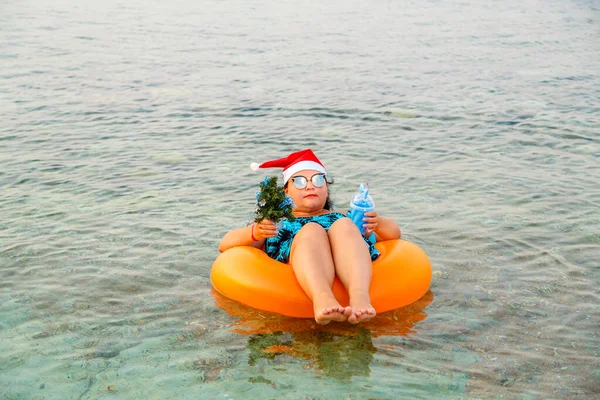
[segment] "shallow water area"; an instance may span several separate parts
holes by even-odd
[[[0,399],[88,399],[111,398],[349,399],[444,398],[587,399],[600,395],[599,289],[600,211],[600,39],[598,3],[587,0],[449,2],[445,1],[407,2],[171,1],[8,1],[0,6],[0,258]],[[252,220],[254,195],[264,175],[251,173],[249,163],[275,158],[306,147],[313,148],[333,177],[332,198],[339,209],[346,209],[361,183],[367,182],[378,211],[398,221],[405,239],[418,244],[430,257],[434,272],[430,292],[414,305],[379,315],[374,323],[360,327],[334,323],[322,328],[307,320],[292,320],[235,305],[213,293],[209,278],[220,237],[230,228],[244,226]]]

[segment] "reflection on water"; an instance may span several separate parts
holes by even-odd
[[[405,307],[379,314],[372,320],[365,324],[357,325],[333,322],[326,325],[316,324],[313,319],[292,318],[250,308],[225,297],[213,289],[211,293],[215,300],[215,304],[237,319],[231,324],[231,330],[239,334],[249,335],[248,348],[250,353],[248,363],[255,366],[257,359],[277,360],[278,363],[284,362],[281,358],[289,357],[310,361],[306,368],[315,368],[322,371],[324,375],[344,381],[356,376],[369,376],[370,364],[377,349],[373,344],[372,338],[380,336],[402,336],[413,333],[414,324],[425,319],[428,315],[423,311],[433,300],[433,294],[430,290],[420,299],[414,303]]]
[[[425,319],[427,315],[423,310],[433,301],[434,295],[430,289],[422,298],[407,306],[379,314],[372,320],[364,324],[354,325],[347,323],[330,323],[326,325],[318,325],[313,319],[293,318],[251,308],[225,297],[213,289],[211,293],[217,306],[236,319],[231,325],[231,331],[242,334],[268,334],[280,332],[324,332],[342,335],[356,335],[363,329],[369,330],[371,337],[386,336],[397,336],[406,335],[413,332],[414,324]]]
[[[311,332],[299,332],[292,334],[281,332],[266,334],[251,335],[248,345],[250,350],[249,365],[255,365],[257,360],[261,358],[272,360],[281,357],[290,357],[307,360],[309,364],[304,368],[315,368],[322,371],[325,376],[334,378],[341,381],[348,381],[355,376],[369,376],[371,363],[376,349],[373,345],[370,333],[367,329],[361,328],[356,335],[344,335],[321,331]]]

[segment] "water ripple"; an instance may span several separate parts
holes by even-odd
[[[38,1],[5,2],[0,20],[0,103],[4,112],[0,124],[0,382],[7,398],[57,397],[94,398],[115,394],[125,398],[155,397],[250,398],[316,397],[412,398],[529,397],[592,398],[598,391],[598,257],[600,245],[599,93],[596,9],[589,0],[547,4],[520,2],[456,4],[445,1],[369,4],[308,1],[301,8],[264,0],[256,2],[84,2],[78,7]],[[307,332],[283,331],[245,335],[230,331],[237,318],[216,307],[208,279],[220,236],[233,227],[243,227],[252,219],[254,193],[263,175],[250,172],[249,163],[275,158],[304,147],[314,148],[336,181],[331,190],[335,205],[344,209],[360,182],[368,181],[380,212],[399,221],[404,237],[426,249],[434,268],[431,301],[402,336],[332,327]],[[283,353],[262,351],[277,345]]]

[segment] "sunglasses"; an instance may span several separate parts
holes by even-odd
[[[294,183],[294,186],[298,189],[303,189],[307,187],[308,181],[307,177],[301,176],[296,176],[289,179]],[[326,182],[325,178],[325,174],[318,173],[312,176],[310,180],[315,187],[322,187]]]

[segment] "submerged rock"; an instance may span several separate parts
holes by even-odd
[[[89,354],[89,358],[112,358],[117,356],[120,354],[120,350],[115,348],[110,348],[106,349],[100,349],[92,351]]]

